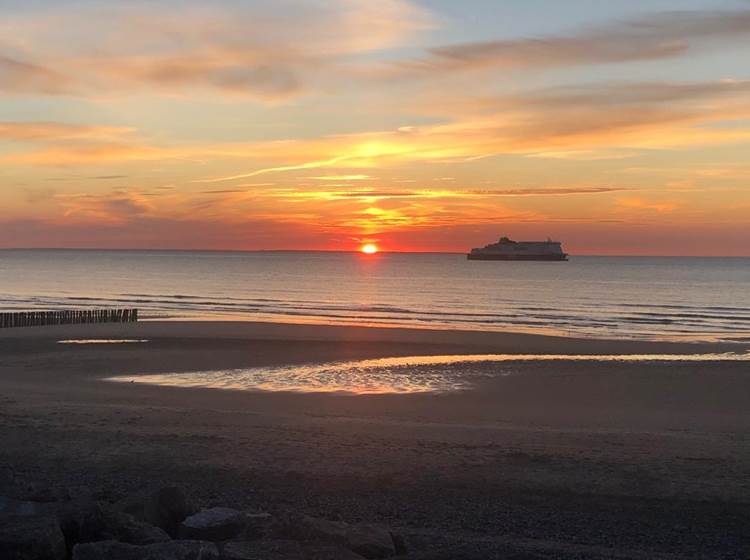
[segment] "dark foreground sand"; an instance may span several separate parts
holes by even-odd
[[[0,462],[25,478],[76,489],[88,487],[114,498],[142,486],[181,485],[201,503],[272,510],[290,508],[323,517],[385,522],[404,531],[415,549],[467,541],[491,558],[494,545],[508,539],[527,541],[543,550],[599,551],[598,557],[651,558],[750,558],[750,363],[516,363],[503,366],[521,375],[489,377],[473,390],[453,394],[352,396],[185,389],[104,382],[106,376],[404,355],[466,353],[676,353],[746,350],[741,346],[591,341],[520,335],[229,323],[141,323],[0,331]],[[58,338],[149,338],[148,344],[108,346],[58,345]]]

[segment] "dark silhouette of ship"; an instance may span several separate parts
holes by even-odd
[[[514,261],[568,261],[568,255],[562,251],[561,242],[549,240],[545,241],[523,241],[517,242],[503,236],[498,243],[489,244],[482,248],[473,248],[467,255],[468,260],[491,260]]]

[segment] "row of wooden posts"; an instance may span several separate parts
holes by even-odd
[[[96,323],[125,323],[138,321],[138,309],[90,309],[84,310],[33,311],[19,312],[0,312],[0,328],[26,327],[71,324]]]

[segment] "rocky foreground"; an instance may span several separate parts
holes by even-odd
[[[226,507],[197,508],[178,487],[167,487],[152,491],[142,491],[113,503],[97,500],[95,496],[73,497],[66,495],[35,494],[24,499],[0,496],[0,557],[4,560],[166,560],[360,560],[398,557],[402,560],[456,560],[503,559],[514,560],[552,558],[566,559],[613,558],[610,551],[550,549],[536,544],[510,541],[437,548],[409,553],[405,538],[382,525],[365,523],[352,524],[291,513],[272,515],[262,512],[248,512]]]
[[[178,486],[143,490],[113,502],[92,493],[74,496],[64,490],[18,484],[14,482],[0,487],[0,560],[351,560],[397,558],[401,560],[518,560],[550,559],[575,560],[597,559],[678,558],[670,556],[645,556],[611,549],[499,538],[459,545],[448,545],[436,534],[400,534],[383,525],[374,523],[348,523],[342,520],[328,520],[291,512],[274,513],[241,510],[223,506],[197,507]]]
[[[402,538],[382,526],[374,524],[350,524],[293,514],[273,516],[267,513],[242,511],[227,507],[197,508],[178,487],[171,487],[150,491],[143,491],[113,503],[99,500],[94,496],[73,497],[55,492],[10,492],[16,496],[0,497],[0,557],[4,560],[129,560],[143,559],[190,560],[281,560],[348,560],[388,558],[406,553]]]

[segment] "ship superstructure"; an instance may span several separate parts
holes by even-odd
[[[566,261],[568,256],[562,249],[561,242],[549,239],[545,241],[515,241],[503,236],[497,243],[489,244],[482,248],[475,248],[466,256],[470,260],[493,260],[516,261]]]

